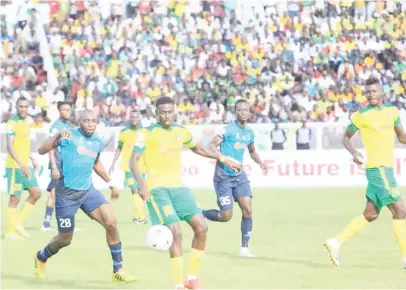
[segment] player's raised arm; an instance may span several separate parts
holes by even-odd
[[[220,146],[222,142],[223,144],[224,136],[221,132],[215,136],[211,141],[208,146],[211,151],[216,152],[221,155],[221,153],[219,149],[219,145]]]
[[[361,123],[361,117],[359,113],[355,113],[351,121],[352,121],[350,125],[347,128],[344,134],[342,141],[343,146],[347,149],[346,150],[350,152],[350,153],[353,157],[353,161],[358,165],[363,164],[363,158],[362,156],[351,143],[351,139],[359,129],[359,127]]]
[[[221,161],[219,162],[224,162],[225,158],[225,156],[223,156],[218,148],[221,144],[223,141],[223,136],[219,134],[214,137],[211,141],[208,146],[208,148],[206,148],[198,144],[197,143],[193,138],[192,133],[188,130],[186,130],[186,139],[189,139],[183,144],[188,147],[195,153],[204,157],[215,159]]]
[[[218,146],[222,143],[223,139],[219,136],[214,137],[214,138],[207,148],[198,144],[194,139],[191,132],[186,129],[185,140],[184,145],[191,149],[195,153],[201,156],[208,158],[215,159],[223,163],[228,167],[236,171],[240,171],[242,169],[242,165],[235,162],[229,159],[225,156],[218,150]],[[219,143],[215,146],[211,145],[214,139],[216,143]]]
[[[49,152],[54,149],[59,145],[61,138],[70,139],[71,137],[71,132],[69,131],[63,130],[54,136],[47,139],[42,143],[38,150],[39,155],[43,155]]]

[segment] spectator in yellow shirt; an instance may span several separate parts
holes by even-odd
[[[184,98],[180,104],[179,105],[177,109],[179,112],[184,113],[193,113],[195,109],[189,98]]]
[[[160,88],[156,86],[155,82],[153,81],[150,82],[150,87],[148,88],[146,93],[149,98],[153,101],[154,101],[159,97],[161,96],[161,92],[162,93]]]
[[[35,115],[32,123],[30,126],[32,128],[44,128],[44,119],[42,115],[42,113]]]
[[[45,111],[47,110],[47,100],[42,87],[41,86],[37,86],[36,89],[37,97],[35,99],[35,104],[40,108]]]

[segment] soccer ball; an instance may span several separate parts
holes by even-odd
[[[173,235],[169,228],[165,226],[161,225],[154,225],[148,230],[146,238],[147,245],[151,248],[158,251],[167,251],[171,246],[173,242]]]

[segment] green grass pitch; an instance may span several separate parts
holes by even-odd
[[[350,219],[360,214],[365,202],[364,189],[333,189],[274,190],[254,190],[254,224],[251,247],[257,258],[243,259],[238,257],[240,238],[240,213],[237,206],[232,222],[225,224],[209,223],[208,245],[200,276],[204,289],[224,289],[319,288],[397,289],[406,288],[406,271],[401,266],[401,255],[393,235],[390,212],[385,208],[380,218],[342,248],[341,255],[341,266],[337,268],[331,265],[323,246],[324,239],[334,235],[345,226]],[[103,228],[80,212],[76,223],[84,231],[75,233],[73,244],[48,261],[47,267],[48,281],[44,283],[37,282],[33,276],[33,254],[48,242],[53,234],[40,232],[39,228],[44,214],[45,196],[41,199],[26,223],[26,228],[32,236],[24,241],[1,240],[1,289],[174,289],[168,254],[155,252],[145,246],[145,236],[148,226],[132,225],[132,206],[130,192],[122,192],[120,200],[113,203],[122,239],[125,267],[140,278],[135,284],[119,285],[111,282],[112,264]],[[195,191],[202,208],[216,208],[214,191]],[[185,269],[187,265],[192,232],[185,223],[184,229]],[[2,235],[6,230],[7,195],[2,194]]]

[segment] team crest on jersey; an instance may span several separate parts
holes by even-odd
[[[244,135],[242,139],[244,140],[242,141],[248,142],[250,140],[250,136],[248,135]]]
[[[246,145],[242,143],[237,142],[234,144],[234,148],[237,149],[245,149],[246,147]]]
[[[85,155],[95,158],[97,157],[97,153],[90,150],[89,150],[83,146],[79,146],[77,149],[77,152],[81,155]]]
[[[181,138],[181,136],[177,134],[176,136],[176,140],[180,140]]]
[[[388,117],[393,118],[393,113],[392,112],[388,112]]]

